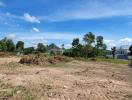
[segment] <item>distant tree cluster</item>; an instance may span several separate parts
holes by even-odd
[[[90,33],[85,34],[83,38],[84,44],[81,44],[79,38],[74,38],[72,42],[72,47],[70,49],[66,49],[64,48],[64,44],[60,45],[63,47],[60,48],[56,45],[53,43],[52,43],[49,45],[45,45],[42,43],[38,43],[36,48],[32,47],[28,47],[26,48],[24,47],[24,43],[23,41],[19,41],[15,44],[12,39],[4,38],[0,40],[0,52],[17,52],[22,53],[28,55],[26,54],[39,53],[46,53],[48,51],[51,55],[60,54],[61,51],[64,54],[62,55],[73,57],[84,57],[86,58],[100,56],[106,56],[108,49],[107,51],[107,46],[104,42],[104,40],[103,36],[98,36],[96,37],[92,32],[88,32]],[[112,47],[111,50],[111,52],[113,56],[113,58],[115,58],[116,52],[116,47]],[[132,44],[129,49],[130,52],[129,55],[132,55]]]
[[[64,52],[64,55],[68,56],[77,57],[87,57],[87,58],[89,57],[102,56],[106,55],[106,51],[107,47],[105,43],[104,45],[104,40],[103,36],[99,36],[95,37],[95,36],[92,32],[88,32],[90,33],[85,34],[83,39],[84,43],[83,45],[81,44],[79,38],[74,38],[72,44],[72,48]]]
[[[5,38],[1,40],[0,41],[0,51],[6,52],[5,51],[11,52],[15,51],[15,44],[14,43],[11,39]]]
[[[11,52],[18,53],[16,52],[21,53],[27,55],[27,54],[38,53],[45,53],[49,50],[51,50],[51,52],[49,53],[53,54],[57,53],[53,51],[56,50],[58,49],[59,50],[61,49],[56,45],[53,43],[52,43],[49,45],[45,45],[42,43],[38,43],[36,48],[32,47],[26,47],[25,49],[24,44],[24,42],[23,41],[19,41],[15,44],[12,39],[6,38],[2,39],[0,41],[0,52]]]
[[[19,41],[15,44],[12,39],[4,38],[5,39],[1,39],[0,42],[0,52],[19,52],[25,54],[30,54],[36,52],[45,53],[47,50],[47,46],[46,46],[42,43],[38,43],[37,46],[36,50],[34,47],[30,47],[24,48],[24,42],[23,41]]]

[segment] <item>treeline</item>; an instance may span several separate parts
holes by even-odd
[[[24,42],[23,41],[19,41],[15,44],[12,39],[6,38],[2,39],[0,41],[0,52],[10,52],[14,53],[12,52],[17,53],[18,52],[24,54],[28,54],[37,53],[38,52],[43,53],[47,52],[48,49],[55,48],[59,48],[53,43],[49,45],[44,45],[43,43],[39,43],[37,44],[37,48],[32,47],[24,48]]]
[[[79,38],[74,38],[72,42],[72,48],[69,48],[71,49],[65,51],[64,54],[64,55],[74,57],[85,57],[89,58],[90,57],[101,56],[105,56],[107,52],[106,48],[107,49],[106,43],[105,45],[103,36],[99,36],[95,37],[95,36],[92,32],[88,32],[90,33],[85,34],[83,38],[84,44],[81,44]]]
[[[32,47],[24,48],[24,43],[23,41],[19,41],[15,44],[12,39],[5,38],[0,40],[0,52],[11,52],[24,54],[28,55],[26,54],[39,53],[45,53],[47,52],[54,55],[57,54],[62,54],[66,56],[75,57],[83,57],[87,58],[92,57],[101,56],[105,57],[108,52],[111,52],[111,53],[113,56],[114,59],[115,57],[116,51],[116,47],[112,47],[110,51],[107,50],[107,46],[104,42],[104,37],[102,36],[98,36],[96,37],[92,32],[88,32],[90,33],[85,34],[83,38],[83,45],[81,40],[81,44],[79,38],[74,38],[72,42],[72,47],[70,49],[66,49],[65,50],[64,45],[63,43],[61,48],[60,48],[56,45],[53,43],[49,45],[45,45],[42,43],[38,43],[36,48]],[[129,49],[130,53],[129,55],[132,55],[132,44]]]

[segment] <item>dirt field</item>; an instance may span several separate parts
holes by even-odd
[[[126,65],[117,65],[108,63],[86,62],[73,60],[73,61],[66,63],[61,63],[56,65],[50,66],[33,66],[21,65],[16,62],[18,62],[20,58],[13,57],[15,58],[0,58],[0,100],[4,97],[8,100],[132,100],[132,68],[128,68],[130,67]]]

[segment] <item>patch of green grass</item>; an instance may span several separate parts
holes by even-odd
[[[34,100],[34,98],[30,96],[26,96],[25,95],[24,100]]]
[[[129,60],[125,60],[117,59],[111,59],[101,58],[97,58],[97,61],[100,62],[105,62],[117,64],[129,64],[131,62]]]
[[[83,61],[90,61],[90,59],[88,58],[80,57],[76,57],[73,59]]]
[[[96,60],[96,62],[104,62],[116,64],[129,64],[131,62],[129,60],[115,59],[108,59],[101,57],[97,57]],[[91,61],[91,58],[88,58],[76,57],[75,60],[87,61]]]

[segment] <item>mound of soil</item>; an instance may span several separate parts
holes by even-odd
[[[22,64],[30,64],[43,65],[41,64],[45,63],[45,58],[41,58],[36,56],[25,56],[21,58],[19,62]]]
[[[60,56],[46,57],[38,55],[34,56],[25,56],[21,58],[19,62],[22,64],[33,64],[38,65],[51,64],[55,64],[61,62],[67,62],[68,60],[66,57]]]

